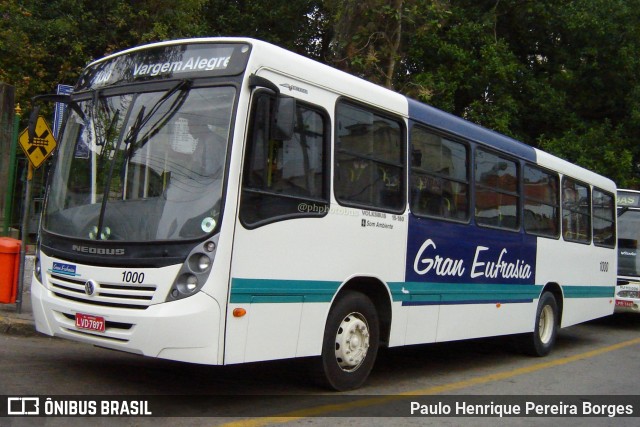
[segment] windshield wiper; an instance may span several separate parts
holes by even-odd
[[[162,98],[157,101],[147,115],[145,116],[138,123],[138,116],[135,123],[129,135],[133,135],[137,136],[139,132],[150,120],[164,103],[168,99],[174,94],[179,91],[180,95],[176,98],[163,115],[156,122],[139,140],[146,142],[168,121],[184,102],[187,97],[184,96],[191,87],[193,81],[186,79],[181,81],[162,96]],[[136,138],[127,140],[130,141],[135,141]]]
[[[62,103],[67,104],[84,122],[86,116],[76,101],[72,100],[70,94],[45,94],[33,96],[31,100],[34,107],[32,110],[29,121],[28,134],[31,141],[34,138],[36,122],[41,108],[39,101]]]
[[[185,99],[184,95],[191,86],[192,81],[186,79],[181,81],[169,90],[154,104],[149,113],[145,115],[146,106],[142,105],[126,137],[120,136],[111,159],[108,173],[106,177],[96,235],[97,240],[101,238],[107,202],[118,152],[123,142],[131,148],[137,139],[139,133],[165,102],[179,90],[181,93],[163,116],[163,124],[167,121],[183,103]],[[158,126],[154,126],[141,138],[148,140],[147,136]],[[127,149],[127,158],[133,149]],[[119,111],[115,114],[118,118]],[[128,116],[124,121],[128,121]],[[94,101],[94,107],[96,102]]]

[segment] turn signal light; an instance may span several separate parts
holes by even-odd
[[[242,317],[246,314],[246,310],[243,308],[235,308],[233,311],[233,316],[237,318]]]

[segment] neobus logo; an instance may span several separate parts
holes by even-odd
[[[118,256],[125,255],[125,248],[103,248],[88,246],[76,245],[72,245],[72,250],[78,252],[90,254],[101,255],[111,255]]]
[[[296,86],[286,83],[282,84],[279,85],[286,88],[290,91],[297,91],[306,94],[308,94],[308,90],[307,89]]]

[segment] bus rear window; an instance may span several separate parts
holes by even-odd
[[[595,244],[599,246],[614,247],[616,239],[615,226],[615,201],[614,196],[598,189],[593,189],[593,239]]]
[[[563,213],[563,237],[565,240],[583,243],[590,243],[591,239],[591,204],[589,187],[574,180],[566,177],[563,181],[563,201],[562,205]]]
[[[558,175],[527,164],[524,168],[524,227],[526,232],[531,234],[556,238],[559,236],[559,180]]]

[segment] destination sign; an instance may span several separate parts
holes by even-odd
[[[623,207],[640,207],[640,193],[623,191],[618,191],[617,198],[617,205]]]
[[[204,43],[185,44],[160,46],[138,49],[97,62],[85,69],[75,89],[76,92],[88,89],[94,89],[124,83],[172,78],[192,78],[210,76],[237,75],[243,72],[246,66],[250,51],[250,45],[242,43],[226,43],[222,44]]]

